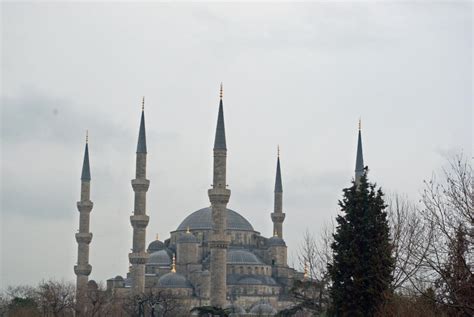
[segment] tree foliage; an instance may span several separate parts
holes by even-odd
[[[190,313],[196,312],[200,317],[215,316],[226,317],[230,316],[231,310],[231,308],[223,308],[212,306],[198,306],[200,307],[195,307],[191,309]]]
[[[337,217],[337,225],[332,246],[333,252],[333,262],[327,266],[332,280],[330,292],[332,303],[330,313],[336,316],[373,316],[379,307],[384,303],[393,278],[392,273],[394,264],[385,204],[383,198],[383,194],[380,189],[376,190],[374,184],[369,184],[365,173],[357,185],[354,181],[351,187],[344,189],[343,199],[339,203],[343,214]]]

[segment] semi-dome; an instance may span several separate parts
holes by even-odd
[[[150,254],[148,259],[147,264],[154,265],[165,266],[169,266],[171,263],[171,259],[167,251],[163,249],[164,250],[157,251]]]
[[[150,253],[164,249],[165,249],[165,246],[163,242],[159,240],[153,240],[148,246],[148,252]]]
[[[227,304],[226,309],[228,309],[231,314],[245,314],[246,312],[244,308],[234,303],[235,304],[228,305]]]
[[[250,252],[245,250],[235,249],[234,250],[230,249],[227,253],[227,263],[230,264],[263,264],[261,260],[254,254]]]
[[[256,278],[252,277],[247,277],[240,279],[238,282],[238,284],[243,285],[261,285],[263,284],[262,281]]]
[[[283,239],[276,236],[274,236],[269,239],[268,240],[268,245],[271,246],[286,246],[286,244],[284,240]]]
[[[209,206],[205,208],[201,209],[194,212],[185,218],[179,226],[178,225],[177,231],[181,231],[189,229],[192,230],[211,230],[212,226],[212,210]],[[253,227],[244,217],[235,211],[227,209],[227,229],[232,230],[254,231]]]
[[[178,243],[198,243],[198,239],[190,232],[188,232],[186,233],[181,235],[178,240]]]
[[[170,272],[160,277],[158,281],[158,287],[167,288],[192,288],[192,287],[189,281],[182,275],[178,273],[172,272]]]
[[[255,314],[260,316],[263,315],[268,315],[272,316],[276,314],[277,312],[270,304],[266,303],[260,303],[256,305],[250,310],[250,314]]]

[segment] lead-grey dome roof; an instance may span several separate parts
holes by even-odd
[[[275,280],[270,276],[263,275],[243,274],[232,273],[227,275],[227,284],[230,285],[261,285],[276,286],[277,284]]]
[[[244,308],[234,303],[235,304],[228,305],[227,304],[226,309],[229,309],[230,313],[233,314],[245,314],[246,312]]]
[[[248,251],[239,249],[235,250],[230,249],[227,253],[227,263],[230,264],[263,264],[261,260],[254,254]]]
[[[172,272],[170,272],[160,277],[158,281],[158,287],[167,288],[192,288],[192,287],[189,281],[182,275],[178,273]]]
[[[212,211],[210,207],[206,207],[196,211],[186,217],[178,227],[177,231],[185,230],[189,227],[190,230],[200,229],[201,230],[212,230]],[[254,231],[252,225],[241,215],[235,211],[227,209],[227,229],[233,230]]]
[[[264,315],[268,315],[272,316],[276,314],[277,312],[270,304],[266,303],[259,303],[252,308],[249,313],[251,314]]]
[[[271,246],[284,246],[286,245],[284,240],[283,239],[276,236],[274,236],[269,239],[268,240],[268,245]]]
[[[165,246],[163,242],[159,240],[153,240],[148,246],[148,251],[151,253],[155,251],[157,251],[161,250],[165,248]]]
[[[171,259],[167,251],[163,249],[164,250],[157,251],[150,254],[148,259],[147,264],[153,265],[168,266],[171,264]]]
[[[245,277],[241,279],[236,283],[240,284],[245,285],[260,285],[264,284],[258,279],[254,277]]]
[[[178,243],[198,243],[198,239],[192,233],[188,232],[181,235],[178,240]]]

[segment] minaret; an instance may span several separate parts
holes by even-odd
[[[283,239],[283,230],[282,225],[285,218],[285,214],[282,209],[282,201],[283,195],[281,175],[280,164],[280,150],[278,146],[277,155],[277,163],[276,174],[274,194],[274,211],[275,212],[271,213],[271,218],[274,225],[273,228],[274,235],[278,236],[278,237]]]
[[[223,308],[226,303],[226,277],[227,255],[227,250],[229,243],[226,230],[227,222],[227,204],[229,200],[231,192],[226,186],[226,158],[227,154],[223,110],[223,89],[221,83],[220,96],[220,100],[214,147],[213,183],[212,188],[208,190],[208,193],[211,204],[212,212],[212,232],[209,241],[209,245],[211,254],[210,263],[210,277],[211,281],[210,290],[210,305]]]
[[[87,288],[88,278],[91,272],[92,268],[89,262],[89,245],[92,239],[92,233],[89,232],[90,214],[93,207],[93,203],[90,199],[90,183],[91,179],[89,162],[88,139],[88,133],[86,133],[86,142],[84,156],[81,179],[81,190],[80,201],[77,202],[77,207],[80,214],[79,219],[79,232],[75,235],[78,246],[78,258],[77,265],[74,266],[74,271],[77,276],[76,287],[76,308],[79,316],[85,307],[85,293]]]
[[[132,291],[137,294],[145,291],[145,266],[148,255],[146,252],[146,228],[150,218],[146,214],[146,193],[149,187],[150,181],[146,179],[146,159],[147,153],[145,129],[144,106],[144,98],[143,96],[141,118],[136,155],[136,178],[131,181],[132,187],[135,194],[135,199],[133,215],[129,217],[133,228],[133,244],[132,251],[129,255],[129,260],[131,265],[132,287]]]
[[[358,138],[357,153],[356,157],[355,176],[355,181],[357,185],[365,172],[365,171],[363,159],[362,142],[361,133],[361,121],[359,118],[358,134]]]

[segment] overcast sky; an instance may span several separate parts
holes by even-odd
[[[129,219],[133,206],[133,192],[129,181],[134,177],[134,163],[142,95],[146,96],[146,115],[149,189],[147,243],[158,233],[165,239],[189,213],[209,205],[207,191],[212,181],[212,149],[217,117],[219,83],[224,81],[224,103],[228,153],[228,181],[232,194],[228,206],[244,215],[264,236],[270,236],[277,147],[280,143],[285,213],[284,232],[292,261],[306,229],[317,234],[322,226],[336,216],[343,187],[349,186],[354,170],[358,120],[361,116],[365,162],[370,168],[369,178],[388,192],[402,193],[417,202],[423,181],[442,166],[446,156],[461,152],[472,158],[473,137],[472,48],[472,4],[468,2],[430,2],[246,3],[117,4],[105,3],[2,3],[1,116],[2,161],[1,168],[1,286],[35,282],[49,278],[76,280],[72,269],[77,259],[76,233],[79,214],[75,206],[79,196],[85,132],[89,128],[93,210],[91,214],[92,239],[90,262],[93,268],[90,278],[102,281],[127,271],[132,232]]]

